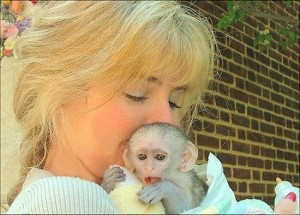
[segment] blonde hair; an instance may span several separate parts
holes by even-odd
[[[88,89],[94,86],[105,85],[109,84],[111,91],[110,97],[122,91],[127,84],[139,83],[151,76],[160,77],[167,77],[171,74],[181,78],[176,83],[182,85],[188,85],[180,113],[180,117],[183,127],[188,130],[198,107],[201,103],[201,97],[209,82],[212,78],[215,61],[215,39],[207,19],[201,17],[198,11],[175,1],[51,1],[32,13],[33,22],[32,27],[26,30],[18,40],[16,52],[23,63],[22,69],[14,95],[14,110],[18,121],[21,125],[24,132],[24,140],[21,146],[21,177],[19,182],[10,193],[9,202],[11,203],[19,192],[30,168],[44,165],[47,156],[51,141],[57,137],[58,132],[57,128],[63,114],[62,107],[74,99],[84,96]]]

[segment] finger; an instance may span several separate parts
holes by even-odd
[[[104,174],[104,177],[109,178],[113,177],[115,174],[121,174],[121,173],[125,174],[123,169],[122,169],[119,167],[114,167],[110,169]]]
[[[157,196],[153,198],[150,203],[151,204],[153,205],[158,203],[158,202],[162,200],[162,197],[161,196]]]
[[[151,192],[147,193],[149,195],[145,195],[143,198],[143,201],[146,203],[152,204],[151,203],[156,196],[155,197],[156,193],[153,192],[149,193]]]
[[[155,191],[159,189],[159,185],[155,184],[156,185],[151,185],[143,187],[140,191],[141,192],[151,192]]]
[[[115,183],[120,182],[121,182],[125,181],[125,177],[119,177],[121,178],[116,178],[115,181]]]
[[[114,175],[110,177],[110,181],[114,181],[119,178],[125,178],[126,176],[126,174],[124,173],[115,173]]]

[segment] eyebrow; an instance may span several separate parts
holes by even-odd
[[[155,84],[160,85],[163,83],[157,78],[152,76],[148,78],[147,81],[150,82],[154,83]],[[179,86],[174,88],[175,91],[179,91],[181,90],[185,91],[188,87],[187,85],[182,85],[184,86]]]

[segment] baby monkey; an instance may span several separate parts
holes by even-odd
[[[141,127],[132,135],[124,152],[123,158],[127,169],[133,172],[139,180],[143,182],[144,186],[138,193],[139,199],[143,202],[153,204],[162,201],[167,214],[177,214],[189,209],[197,207],[207,193],[208,185],[197,176],[193,169],[198,156],[198,150],[188,139],[181,129],[166,123],[153,123]]]

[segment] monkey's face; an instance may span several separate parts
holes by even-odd
[[[133,153],[133,161],[135,168],[136,173],[138,178],[146,185],[152,184],[162,181],[160,180],[164,180],[164,176],[166,172],[169,163],[169,159],[168,152],[160,148],[161,149],[151,149],[147,148],[149,149],[140,149]]]

